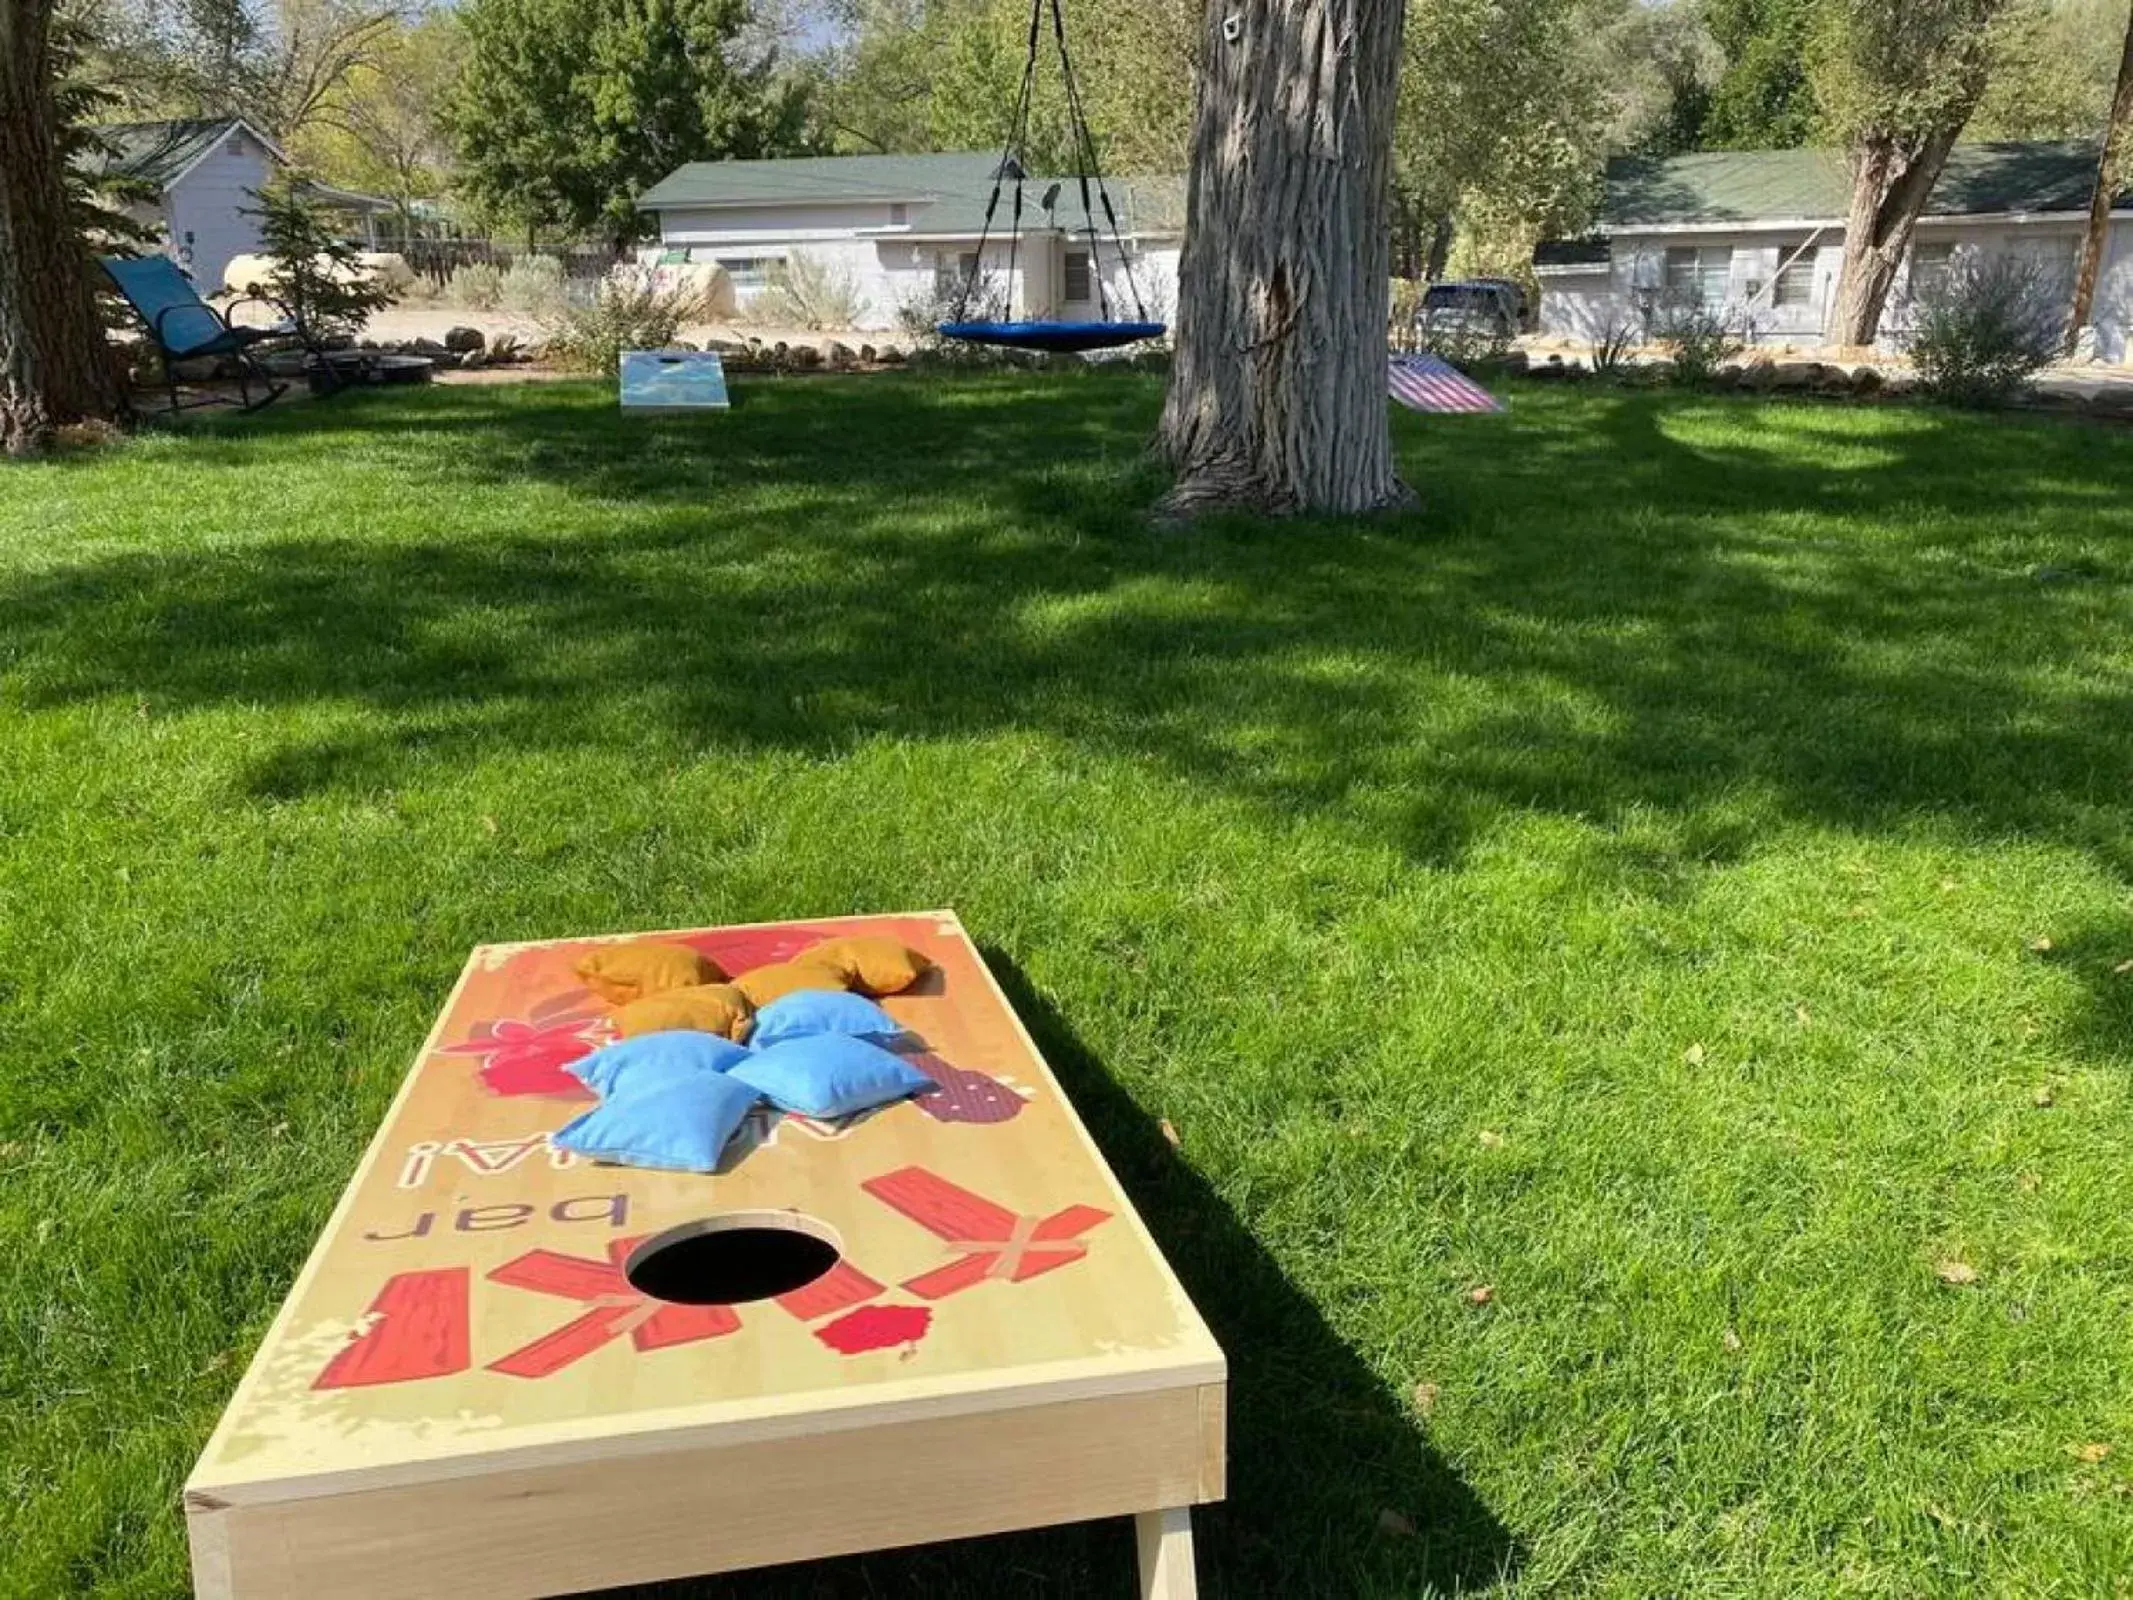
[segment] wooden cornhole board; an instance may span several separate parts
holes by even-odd
[[[1189,1506],[1223,1494],[1226,1362],[954,915],[934,913],[629,936],[693,943],[732,972],[781,959],[833,933],[883,932],[930,955],[938,971],[885,1005],[926,1048],[912,1058],[942,1089],[838,1128],[758,1111],[721,1175],[670,1174],[590,1163],[553,1149],[546,1136],[591,1102],[559,1066],[607,1037],[605,1013],[572,972],[591,939],[478,948],[185,1488],[195,1587],[204,1600],[537,1596],[1123,1514],[1137,1515],[1146,1593],[1192,1593]],[[793,1211],[834,1232],[842,1257],[828,1274],[791,1294],[735,1306],[670,1304],[638,1296],[619,1268],[637,1242],[698,1218]]]

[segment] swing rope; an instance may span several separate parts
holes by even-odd
[[[1004,312],[1011,317],[1027,171],[1028,128],[1044,15],[1049,10],[1065,86],[1077,180],[1089,246],[1090,273],[1097,300],[1100,323],[1080,325],[1079,348],[1098,348],[1104,343],[1127,342],[1162,331],[1149,322],[1115,208],[1104,180],[1068,45],[1062,0],[1031,0],[1024,66],[999,165],[987,203],[977,247],[955,303],[955,320],[942,328],[964,330],[955,336],[977,338],[988,324],[965,321],[983,275],[985,255],[1007,178],[1012,171],[1014,186]],[[1101,240],[1095,212],[1100,202],[1138,319],[1132,324],[1112,324],[1110,300],[1101,261]],[[1102,337],[1099,330],[1116,326],[1125,337],[1116,341]]]

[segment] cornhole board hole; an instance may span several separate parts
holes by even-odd
[[[1136,1515],[1146,1594],[1192,1594],[1190,1507],[1224,1493],[1225,1360],[956,918],[946,912],[478,947],[184,1491],[196,1589],[207,1600],[318,1600],[545,1595],[1116,1515]],[[940,1088],[839,1126],[757,1110],[713,1176],[596,1165],[553,1147],[548,1135],[591,1102],[560,1066],[607,1037],[606,1012],[573,974],[575,960],[601,943],[679,939],[737,972],[849,932],[883,933],[925,952],[937,969],[885,1006],[909,1032],[899,1046]]]
[[[624,409],[651,412],[729,409],[730,404],[721,356],[717,352],[669,351],[624,351],[620,357],[620,403]]]

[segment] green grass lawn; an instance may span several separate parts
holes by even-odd
[[[1214,1594],[2125,1594],[2133,1564],[2133,633],[2133,434],[2000,418],[1513,385],[1508,417],[1395,420],[1419,513],[1368,525],[1143,526],[1158,379],[1095,376],[745,382],[727,417],[624,418],[597,387],[546,386],[349,397],[0,474],[0,1254],[0,1594],[169,1596],[186,1586],[178,1486],[474,942],[948,904],[985,947],[1232,1359],[1232,1500],[1199,1518],[1202,1582]],[[1130,1533],[1101,1524],[683,1587],[685,1594],[1072,1596],[1131,1592]]]

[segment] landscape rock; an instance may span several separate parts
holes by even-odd
[[[875,346],[870,343],[863,343],[860,347],[858,353],[858,360],[864,364],[872,364],[876,362],[879,354]]]
[[[426,337],[418,337],[405,344],[403,348],[406,353],[415,354],[433,358],[439,357],[448,353],[446,346]]]
[[[1781,391],[1799,391],[1812,388],[1822,381],[1826,369],[1822,363],[1811,361],[1784,361],[1772,364],[1769,387]]]
[[[1887,379],[1879,369],[1872,366],[1861,366],[1851,374],[1850,387],[1852,394],[1863,397],[1881,394],[1887,387]]]
[[[788,358],[795,367],[806,369],[819,368],[823,363],[823,355],[819,349],[811,345],[801,345],[790,348]]]
[[[487,341],[481,330],[468,326],[454,326],[445,333],[443,342],[445,349],[454,352],[478,352],[485,349]]]
[[[849,368],[858,360],[857,353],[845,343],[833,340],[828,345],[823,357],[829,367],[837,369]]]
[[[1500,359],[1499,366],[1502,371],[1513,374],[1524,373],[1532,365],[1528,351],[1513,349],[1505,353]]]
[[[881,364],[894,366],[904,364],[907,358],[905,353],[900,347],[889,345],[882,348],[879,353],[878,359]]]
[[[1740,381],[1742,387],[1757,392],[1767,392],[1776,387],[1777,364],[1769,359],[1759,357],[1743,363]]]

